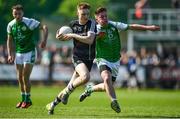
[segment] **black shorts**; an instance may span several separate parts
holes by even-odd
[[[109,69],[109,67],[105,65],[102,65],[99,67],[100,73],[105,70],[108,70],[106,71],[112,72],[111,69],[110,67]],[[112,80],[113,82],[116,81],[116,77],[112,76]]]
[[[75,57],[74,58],[73,56],[72,61],[74,65],[75,68],[78,64],[83,63],[85,64],[89,71],[90,72],[93,64],[93,60],[88,60],[82,59]]]

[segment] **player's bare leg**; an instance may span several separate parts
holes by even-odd
[[[112,77],[110,72],[106,70],[105,70],[101,72],[101,76],[102,78],[104,83],[101,83],[97,85],[95,85],[91,87],[91,91],[90,90],[88,91],[87,89],[87,92],[85,90],[86,93],[89,92],[93,92],[104,91],[105,90],[108,96],[111,100],[111,101],[116,100],[115,90],[114,89],[111,77]],[[83,100],[81,99],[80,99],[81,101]]]
[[[116,99],[115,91],[112,83],[112,77],[111,72],[110,72],[106,70],[105,70],[101,72],[101,76],[104,82],[104,86],[107,94],[108,96],[111,100],[111,101],[115,99]]]
[[[79,63],[81,64],[77,65],[75,69],[79,76],[71,83],[65,88],[62,95],[61,100],[63,104],[67,104],[69,96],[77,86],[78,88],[79,86],[84,84],[88,82],[90,78],[90,73],[85,64],[83,63]]]
[[[26,94],[25,100],[22,105],[21,107],[23,108],[27,108],[32,105],[31,99],[30,98],[31,84],[29,79],[30,77],[31,71],[32,73],[33,64],[24,64],[23,73],[23,77],[25,92],[26,93],[25,96]]]
[[[21,64],[16,64],[17,77],[19,85],[21,92],[22,100],[21,101],[17,103],[16,108],[20,108],[22,104],[25,99],[25,92],[23,80],[23,65]]]
[[[80,95],[80,102],[82,102],[86,97],[90,96],[92,92],[95,92],[106,91],[106,92],[108,96],[111,100],[111,108],[118,113],[121,111],[120,108],[120,107],[117,101],[115,91],[113,85],[111,72],[110,72],[106,70],[105,70],[101,72],[101,76],[104,82],[105,83],[102,83],[92,86],[91,85],[86,87],[85,92]]]
[[[89,81],[90,77],[90,73],[85,64],[84,63],[80,63],[82,64],[77,65],[75,69],[76,71],[79,75],[80,76],[76,78],[73,83],[72,83],[74,87],[77,87],[81,85],[85,84]]]
[[[107,71],[109,70],[105,70],[101,72],[101,76],[104,82],[105,89],[107,94],[111,100],[111,108],[118,113],[121,111],[120,107],[117,101],[115,92],[112,81],[112,77],[111,72]]]
[[[46,109],[48,110],[48,114],[52,115],[53,113],[54,115],[54,110],[55,106],[57,106],[61,101],[61,97],[63,93],[63,91],[61,91],[55,99],[55,100],[50,103],[46,105]],[[79,75],[75,72],[74,72],[69,83],[67,84],[70,85],[78,76]]]

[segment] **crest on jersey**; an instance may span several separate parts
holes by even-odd
[[[81,27],[78,27],[78,30],[79,32],[83,30],[82,29]]]
[[[26,31],[27,27],[26,29],[26,26],[24,26],[20,29],[22,29],[22,31]]]
[[[115,31],[115,28],[112,27],[111,30],[114,31]]]

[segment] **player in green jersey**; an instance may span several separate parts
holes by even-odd
[[[85,90],[85,92],[81,94],[80,99],[80,101],[82,101],[93,92],[103,91],[107,91],[106,92],[111,101],[111,108],[118,113],[122,111],[121,110],[117,100],[113,84],[117,76],[120,63],[119,58],[120,60],[120,54],[121,46],[120,37],[118,31],[119,30],[129,30],[127,29],[134,30],[148,30],[155,31],[160,29],[159,27],[154,25],[150,25],[130,24],[126,24],[119,22],[113,22],[108,20],[107,16],[107,12],[106,8],[101,7],[96,10],[95,15],[96,20],[98,24],[97,23],[97,28],[96,47],[96,59],[97,65],[100,71],[101,77],[103,79],[103,83],[98,84],[93,86],[92,85],[88,85]]]
[[[16,66],[17,76],[21,92],[22,100],[15,106],[18,108],[27,108],[32,105],[32,100],[31,102],[30,95],[31,85],[29,80],[32,69],[35,62],[36,56],[35,41],[32,39],[34,30],[38,28],[41,30],[42,30],[42,39],[39,44],[40,49],[41,48],[44,48],[46,45],[47,38],[48,34],[48,30],[46,26],[47,25],[41,25],[40,22],[34,19],[23,17],[23,13],[24,14],[22,5],[16,5],[12,7],[12,14],[14,18],[8,25],[7,28],[7,42],[8,58],[8,62],[11,63],[15,61]],[[15,43],[15,49],[14,51],[13,43]]]

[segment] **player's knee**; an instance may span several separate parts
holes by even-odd
[[[104,76],[103,79],[104,83],[109,84],[111,79],[110,78],[108,75],[106,76]]]
[[[86,83],[88,82],[90,78],[90,74],[88,73],[84,73],[86,74],[81,75],[81,78],[85,84]]]

